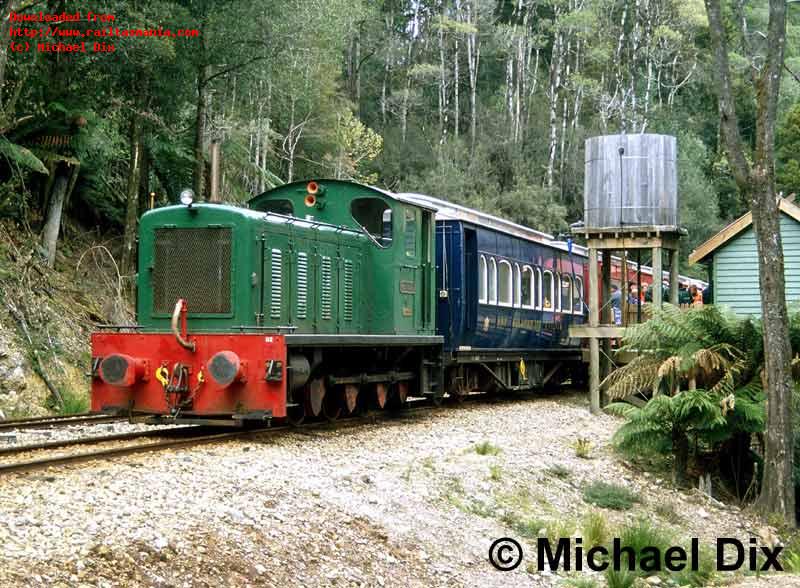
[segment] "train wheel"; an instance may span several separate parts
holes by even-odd
[[[384,383],[377,383],[375,390],[375,402],[378,409],[384,409],[386,405],[389,394],[388,393],[388,385]]]
[[[354,414],[358,406],[359,388],[353,384],[347,384],[344,388],[343,397],[344,407],[347,414]]]
[[[287,406],[287,419],[288,423],[292,426],[298,426],[302,424],[305,418],[305,411],[303,405],[296,405],[292,406]]]
[[[458,404],[462,403],[469,392],[464,386],[460,380],[451,388],[450,395]]]
[[[326,390],[325,384],[323,379],[319,378],[312,381],[306,389],[306,412],[311,416],[317,417],[322,413]]]
[[[407,382],[403,381],[398,383],[392,387],[389,399],[389,405],[392,410],[398,410],[405,407],[408,394],[408,389],[409,387]]]
[[[342,413],[343,406],[343,400],[342,395],[332,393],[330,394],[326,394],[322,403],[322,414],[325,419],[330,422],[336,421]]]

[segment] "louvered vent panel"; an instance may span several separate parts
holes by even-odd
[[[231,312],[231,279],[232,233],[231,228],[209,227],[205,228],[159,228],[155,230],[154,251],[154,264],[152,278],[154,314],[168,314],[172,312],[178,299],[185,298],[190,313],[227,314]]]
[[[320,286],[321,306],[321,310],[320,314],[322,319],[329,320],[332,318],[332,281],[331,258],[323,255],[321,265],[321,282]]]
[[[297,268],[297,319],[307,319],[308,285],[308,254],[301,252],[298,253]]]
[[[344,263],[343,299],[343,318],[347,321],[352,321],[353,317],[353,262],[350,260],[345,260]]]
[[[270,317],[274,319],[281,319],[282,282],[282,252],[278,249],[271,249],[271,282]]]

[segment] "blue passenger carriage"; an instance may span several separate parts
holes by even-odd
[[[555,240],[553,236],[474,210],[424,195],[400,194],[401,198],[436,209],[436,258],[438,299],[437,318],[438,331],[444,338],[444,356],[445,380],[453,396],[494,387],[503,390],[520,390],[543,386],[549,381],[561,381],[581,375],[584,371],[579,342],[567,336],[569,325],[583,323],[587,317],[584,286],[588,267],[586,253],[573,251],[569,244]]]

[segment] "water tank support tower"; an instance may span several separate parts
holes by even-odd
[[[662,283],[668,280],[669,302],[678,305],[679,239],[686,232],[678,225],[677,150],[675,137],[655,134],[597,136],[585,142],[584,221],[572,226],[572,234],[585,239],[589,256],[588,304],[589,308],[588,324],[570,327],[570,336],[589,339],[589,394],[592,413],[599,413],[601,409],[601,380],[609,374],[612,366],[624,358],[612,357],[611,341],[623,337],[628,323],[642,321],[641,304],[627,305],[630,267],[635,266],[629,260],[636,259],[636,274],[641,282],[640,266],[642,259],[651,258],[652,274],[652,307],[660,307],[662,303]],[[611,256],[621,259],[621,283],[617,284],[621,292],[621,322],[615,321],[611,303]],[[667,273],[662,270],[665,251],[667,255]]]

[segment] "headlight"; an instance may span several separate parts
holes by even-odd
[[[181,203],[189,207],[193,202],[195,195],[192,189],[184,189],[180,194],[179,198]]]

